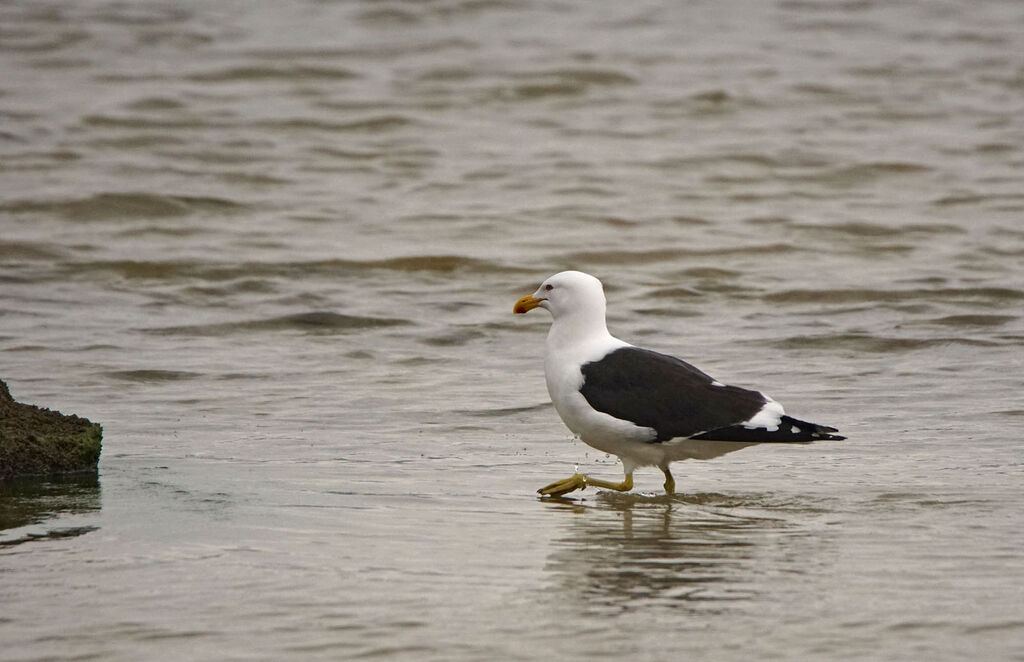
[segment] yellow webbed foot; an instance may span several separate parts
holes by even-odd
[[[573,476],[559,481],[554,482],[538,490],[538,493],[544,496],[558,497],[576,490],[583,489],[587,486],[587,481],[586,476],[579,474],[574,474]]]
[[[621,483],[614,483],[592,478],[582,474],[575,474],[569,478],[555,482],[538,490],[538,493],[545,496],[558,497],[573,491],[586,488],[589,484],[596,487],[614,490],[622,492],[631,490],[633,486],[632,474],[627,474]]]
[[[675,492],[675,482],[674,478],[667,467],[662,469],[665,475],[666,479],[664,485],[665,492],[668,496],[672,496]]]

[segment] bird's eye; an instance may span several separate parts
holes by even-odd
[[[547,291],[551,291],[553,289],[553,285],[549,284],[547,284],[544,289]]]

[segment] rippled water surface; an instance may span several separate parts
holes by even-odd
[[[423,2],[0,2],[0,373],[17,399],[81,414],[105,425],[99,477],[15,481],[0,487],[0,656],[10,660],[497,659],[1024,659],[1024,502],[1021,431],[1024,415],[1024,6],[1015,1],[562,2],[447,0]],[[688,359],[722,380],[767,390],[795,415],[842,428],[848,442],[748,449],[710,462],[677,465],[678,495],[660,495],[661,473],[641,469],[632,495],[586,492],[572,500],[538,501],[533,490],[575,469],[617,480],[621,466],[570,438],[548,401],[541,370],[546,313],[513,318],[510,304],[556,270],[580,268],[605,280],[614,334]]]

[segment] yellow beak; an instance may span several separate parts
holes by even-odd
[[[541,302],[545,301],[547,299],[541,299],[535,298],[531,295],[527,295],[518,300],[515,304],[513,310],[514,314],[523,314],[539,306]]]

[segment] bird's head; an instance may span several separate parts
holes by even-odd
[[[601,282],[593,276],[577,271],[564,271],[547,278],[534,293],[521,298],[515,303],[513,311],[517,314],[526,313],[535,308],[540,307],[548,310],[555,319],[564,316],[579,314],[590,315],[598,314],[603,322],[606,302]]]

